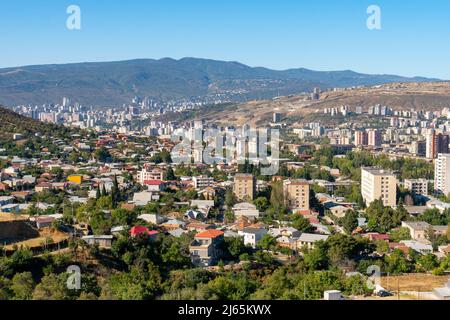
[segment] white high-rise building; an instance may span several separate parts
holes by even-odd
[[[434,187],[435,191],[447,195],[450,193],[450,154],[438,154],[437,158],[435,161],[435,170]]]

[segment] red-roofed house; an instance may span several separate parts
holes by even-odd
[[[163,181],[159,180],[145,180],[144,183],[145,187],[146,185],[148,189],[150,191],[162,191],[166,188],[166,184]]]
[[[146,227],[142,226],[135,226],[130,229],[130,234],[133,238],[134,237],[142,235],[147,235],[152,238],[155,238],[159,233],[158,231],[154,230],[150,230]]]
[[[224,232],[214,229],[210,229],[197,234],[194,239],[189,248],[192,262],[198,266],[209,266],[215,264],[220,257],[222,253],[220,249],[220,245],[224,239]]]
[[[389,236],[388,234],[372,233],[367,233],[363,236],[368,238],[372,241],[375,241],[380,240],[389,241]]]
[[[401,250],[406,256],[409,252],[409,247],[402,243],[389,243],[389,247],[392,251],[396,249],[397,249]]]

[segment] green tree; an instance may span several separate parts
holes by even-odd
[[[35,287],[32,298],[35,300],[67,300],[69,297],[69,293],[65,282],[65,278],[62,276],[51,273],[51,274],[46,275],[42,278],[40,283]]]
[[[246,248],[242,237],[229,237],[225,238],[225,244],[226,250],[229,254],[229,256],[233,259],[238,259],[240,255],[246,252]]]
[[[174,172],[172,167],[170,165],[167,169],[165,180],[170,181],[177,180],[177,179]]]
[[[312,232],[314,229],[308,219],[299,214],[292,214],[290,218],[291,222],[291,226],[299,231],[304,232]]]
[[[259,241],[257,244],[258,247],[264,250],[269,250],[273,249],[276,245],[276,239],[270,235],[269,234],[265,234]]]
[[[109,152],[105,147],[101,147],[94,152],[94,157],[97,161],[102,162],[107,162],[111,160],[112,158],[111,154]]]
[[[226,191],[225,196],[225,205],[229,208],[227,209],[231,209],[231,207],[233,207],[236,202],[235,196],[233,192],[229,187]]]
[[[274,183],[273,182],[271,191],[270,200],[271,205],[275,208],[279,208],[284,206],[284,199],[283,186],[282,181],[278,181]]]
[[[269,203],[266,197],[257,197],[253,202],[253,203],[257,208],[260,212],[263,212],[267,210],[269,206]]]
[[[431,271],[439,266],[439,263],[437,258],[436,255],[432,254],[426,254],[428,255],[423,255],[418,258],[418,262],[424,270],[429,271]]]
[[[355,211],[351,210],[347,210],[344,217],[342,219],[342,225],[344,229],[347,234],[351,234],[356,228],[358,225],[358,215]]]

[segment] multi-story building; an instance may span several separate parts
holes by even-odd
[[[449,137],[448,135],[440,134],[442,133],[437,134],[433,131],[426,135],[426,157],[430,159],[435,159],[439,153],[445,154],[449,153]]]
[[[424,179],[405,179],[404,183],[404,187],[412,192],[412,193],[419,194],[427,195],[428,193],[428,180]]]
[[[368,145],[373,147],[377,147],[381,146],[382,140],[382,138],[381,131],[377,129],[370,129],[368,130],[367,131],[368,141]]]
[[[195,236],[193,242],[190,244],[189,248],[191,259],[194,265],[201,266],[209,266],[217,262],[220,257],[221,253],[220,246],[224,239],[224,232],[215,229],[211,229],[200,233]]]
[[[356,131],[355,134],[355,146],[363,146],[368,145],[368,137],[367,132],[363,131]]]
[[[437,158],[435,161],[435,168],[434,187],[435,191],[442,194],[447,195],[450,193],[450,154],[438,154]]]
[[[281,113],[279,113],[275,112],[274,114],[273,112],[273,123],[280,123],[281,121],[282,116]]]
[[[253,200],[255,195],[256,189],[256,181],[255,177],[251,174],[236,174],[234,178],[234,182],[233,189],[234,194],[238,200]]]
[[[381,170],[374,168],[362,168],[361,177],[361,189],[362,197],[367,205],[380,198],[385,206],[396,206],[397,180],[395,175],[392,171]]]
[[[309,206],[310,188],[308,181],[301,179],[290,179],[284,181],[283,184],[284,201],[287,208],[294,211],[309,210],[310,208]]]
[[[196,176],[192,178],[194,184],[194,188],[197,189],[203,189],[214,185],[214,178],[206,176]]]
[[[145,181],[152,180],[163,180],[163,171],[158,169],[149,169],[148,167],[144,167],[142,170],[137,173],[137,179],[141,185],[143,185]]]

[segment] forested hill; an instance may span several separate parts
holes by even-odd
[[[18,114],[0,105],[0,139],[2,142],[6,140],[10,141],[15,133],[23,134],[25,138],[35,135],[37,133],[44,136],[46,135],[51,136],[58,134],[62,136],[67,135],[73,133],[70,129],[57,125],[44,123]]]

